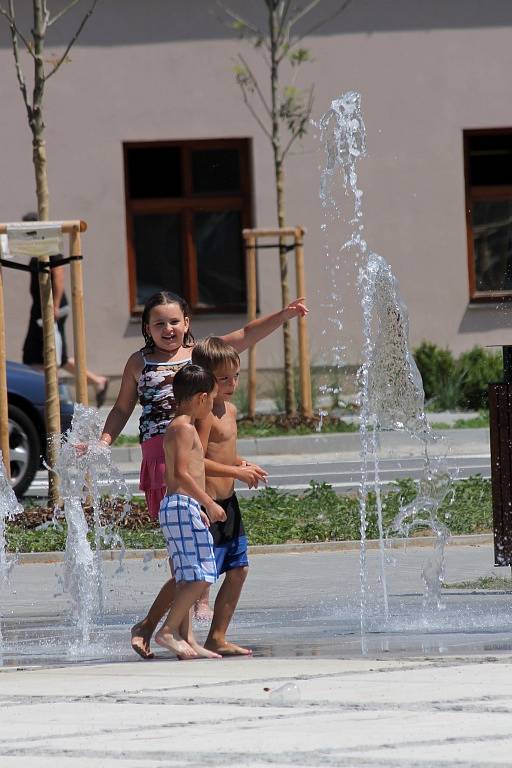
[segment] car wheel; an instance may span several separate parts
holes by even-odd
[[[34,424],[24,411],[17,406],[9,405],[9,436],[11,480],[16,496],[21,497],[26,491],[32,482],[39,467],[41,450],[40,437]]]

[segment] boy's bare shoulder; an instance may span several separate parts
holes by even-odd
[[[237,412],[237,407],[230,401],[226,402],[227,412],[230,416],[233,416],[236,420]]]
[[[178,416],[171,420],[166,429],[165,435],[171,437],[192,435],[196,432],[194,425],[190,423],[190,422],[186,416]]]

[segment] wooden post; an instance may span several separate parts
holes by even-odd
[[[45,405],[46,430],[47,434],[47,458],[50,468],[56,465],[58,455],[56,440],[61,431],[60,422],[60,407],[58,387],[58,378],[56,356],[54,307],[49,255],[38,256],[39,272],[39,283],[42,318],[44,371],[46,396]],[[53,508],[59,501],[59,494],[58,483],[55,473],[48,471],[48,505]]]
[[[0,447],[7,476],[10,480],[10,459],[9,436],[8,406],[7,385],[6,354],[5,327],[5,311],[2,268],[0,264]]]
[[[313,416],[309,346],[307,322],[305,317],[298,317],[298,326],[299,364],[301,399],[301,409],[304,416],[309,417]],[[303,238],[304,230],[300,227],[296,227],[295,232],[295,261],[297,293],[297,297],[305,297],[306,293],[305,286],[304,263]]]
[[[247,292],[248,321],[256,320],[257,302],[256,252],[256,238],[251,234],[246,240],[246,270]],[[248,418],[254,418],[256,411],[256,350],[253,345],[248,351]]]
[[[88,395],[86,371],[86,349],[85,330],[82,260],[73,260],[70,265],[72,308],[74,343],[75,371],[75,391],[76,401],[88,406]],[[81,256],[81,247],[80,226],[76,225],[69,234],[71,257]]]

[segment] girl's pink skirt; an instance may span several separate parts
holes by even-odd
[[[163,445],[164,434],[160,434],[153,437],[142,442],[141,446],[142,452],[142,461],[140,475],[140,489],[144,491],[148,510],[153,519],[158,519],[160,504],[166,492],[165,467],[165,457]]]

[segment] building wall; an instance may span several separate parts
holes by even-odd
[[[359,165],[368,246],[390,261],[409,309],[412,343],[427,339],[459,351],[477,344],[499,344],[510,337],[511,314],[491,306],[469,307],[462,139],[463,128],[512,127],[512,103],[507,73],[512,70],[511,13],[507,0],[488,0],[483,9],[465,0],[446,2],[361,0],[307,39],[315,62],[302,68],[303,85],[315,82],[315,119],[328,109],[331,100],[347,90],[361,91],[369,154]],[[163,0],[114,0],[100,4],[69,60],[47,84],[46,115],[52,219],[85,218],[89,228],[83,241],[89,365],[99,371],[117,375],[141,339],[139,327],[129,316],[122,152],[122,141],[232,137],[252,137],[256,225],[275,225],[273,170],[268,142],[242,103],[231,73],[233,57],[246,45],[231,37],[210,12],[216,4],[203,0],[168,3]],[[346,225],[330,225],[328,238],[322,231],[324,216],[318,197],[319,171],[323,158],[315,128],[289,155],[286,190],[288,223],[307,226],[306,259],[312,357],[315,362],[332,360],[334,347],[341,346],[344,361],[358,361],[360,315],[355,288],[355,270],[349,258],[333,273],[333,264],[348,233]],[[29,130],[17,86],[5,24],[0,26],[0,220],[16,220],[35,205]],[[5,275],[9,356],[19,360],[29,309],[28,276],[10,271]],[[259,258],[260,311],[267,313],[279,306],[277,255],[265,251]],[[193,325],[196,336],[225,331],[244,324],[244,316],[195,317]],[[277,334],[258,349],[259,365],[271,367],[281,364],[281,343]],[[49,51],[58,51],[78,17],[70,13]],[[343,306],[341,333],[333,319],[334,305]],[[259,73],[264,69],[248,48],[244,48]],[[239,8],[254,6],[246,1],[235,5]],[[326,12],[337,4],[326,0]]]

